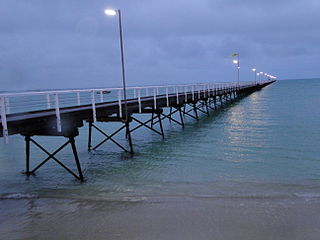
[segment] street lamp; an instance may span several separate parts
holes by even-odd
[[[240,78],[239,76],[240,72],[239,74],[240,68],[239,54],[237,53],[235,53],[230,56],[235,57],[235,56],[238,58],[233,60],[233,65],[234,63],[237,67],[237,74],[238,86],[240,81],[239,77]]]
[[[254,67],[252,70],[254,74],[254,80],[256,84],[256,69]]]
[[[104,11],[106,15],[108,15],[113,16],[117,14],[117,10],[111,9],[107,9]]]
[[[128,115],[127,97],[126,94],[126,77],[125,72],[124,53],[124,47],[123,40],[122,27],[121,14],[121,10],[119,9],[107,9],[103,12],[107,15],[112,16],[118,15],[119,32],[120,44],[121,65],[122,75],[122,82],[124,99],[125,107],[125,119],[126,131],[126,135],[128,138],[129,143],[131,152],[132,154],[133,152],[131,137],[129,126]]]
[[[259,79],[260,81],[264,79],[262,79],[263,75],[263,72],[260,72],[260,78]]]
[[[128,121],[128,110],[127,105],[126,86],[126,77],[125,72],[124,53],[124,48],[122,32],[122,28],[121,13],[120,9],[115,10],[113,9],[107,9],[103,12],[107,15],[112,16],[118,15],[119,30],[120,44],[121,65],[122,75],[122,84],[124,97],[125,107],[125,117],[127,123]]]

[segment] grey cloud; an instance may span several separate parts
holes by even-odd
[[[119,85],[120,71],[118,29],[116,18],[104,16],[103,11],[106,7],[122,8],[123,17],[128,83],[132,85],[214,81],[234,81],[234,70],[229,55],[235,51],[241,53],[241,75],[244,80],[252,79],[251,66],[285,78],[306,77],[315,77],[320,74],[316,64],[320,48],[318,44],[320,37],[318,29],[320,2],[315,0],[300,1],[296,0],[261,1],[249,0],[244,1],[232,0],[185,0],[167,1],[144,0],[134,1],[114,0],[110,1],[64,0],[2,0],[0,4],[0,81],[2,89],[18,89],[111,86]],[[298,70],[293,64],[300,65]],[[309,70],[313,65],[314,73]]]

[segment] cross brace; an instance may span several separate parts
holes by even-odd
[[[149,129],[162,136],[163,139],[164,137],[164,133],[161,118],[161,113],[157,113],[157,115],[155,118],[153,114],[152,113],[151,119],[147,120],[148,121],[143,122],[138,119],[134,117],[132,117],[132,121],[133,120],[140,124],[134,128],[129,131],[132,132],[138,129],[143,126]],[[152,127],[157,123],[159,123],[160,127],[160,132]],[[155,124],[153,121],[158,118],[158,120]],[[151,126],[147,125],[147,124],[151,122]]]
[[[95,150],[107,141],[109,140],[111,141],[120,148],[125,151],[132,154],[134,153],[133,151],[133,147],[131,137],[131,132],[129,128],[129,124],[128,122],[126,123],[110,135],[105,132],[101,129],[91,122],[89,122],[89,128],[88,147],[88,151]],[[126,129],[126,136],[127,136],[130,149],[131,150],[128,150],[114,139],[113,137],[117,134],[124,129]],[[100,142],[100,143],[93,147],[92,148],[91,142],[92,144],[92,128],[96,129],[99,132],[106,137],[105,138],[105,139]]]
[[[56,150],[52,153],[49,153],[46,149],[33,139],[29,136],[25,136],[26,146],[26,170],[24,173],[28,175],[32,175],[41,167],[51,159],[52,159],[56,162],[76,178],[81,181],[84,181],[79,159],[76,148],[74,137],[67,137],[68,139],[69,140],[62,145]],[[58,153],[68,145],[70,143],[78,171],[78,175],[71,170],[60,161],[54,156]],[[45,159],[32,170],[30,170],[30,143],[32,143],[45,153],[49,156]]]
[[[184,128],[184,121],[182,115],[183,109],[182,111],[181,106],[176,106],[178,107],[174,107],[176,109],[173,111],[172,110],[173,107],[171,107],[170,108],[170,113],[168,114],[166,114],[162,112],[161,115],[163,117],[161,117],[155,122],[152,124],[156,124],[161,121],[167,118],[171,121],[172,121],[180,125]],[[171,116],[175,113],[178,112],[179,112],[180,116],[180,120],[181,122],[178,121]]]

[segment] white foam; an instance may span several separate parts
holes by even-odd
[[[38,198],[38,195],[37,194],[23,193],[12,193],[8,194],[5,195],[1,196],[0,195],[0,199],[4,200],[9,199],[31,199]]]
[[[308,199],[320,198],[320,193],[295,193],[294,195],[297,197]]]
[[[125,197],[121,200],[131,202],[140,202],[145,201],[148,199],[145,197]]]

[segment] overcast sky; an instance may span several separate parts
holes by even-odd
[[[236,70],[232,63],[231,54],[239,51],[241,63],[241,81],[253,80],[252,66],[283,79],[320,77],[319,57],[320,51],[320,0],[314,0],[163,0],[21,0],[0,0],[0,90],[44,89],[51,88],[107,87],[120,86],[120,71],[119,38],[117,17],[104,16],[104,8],[118,8],[122,9],[128,85],[142,85],[231,81],[236,81]]]

